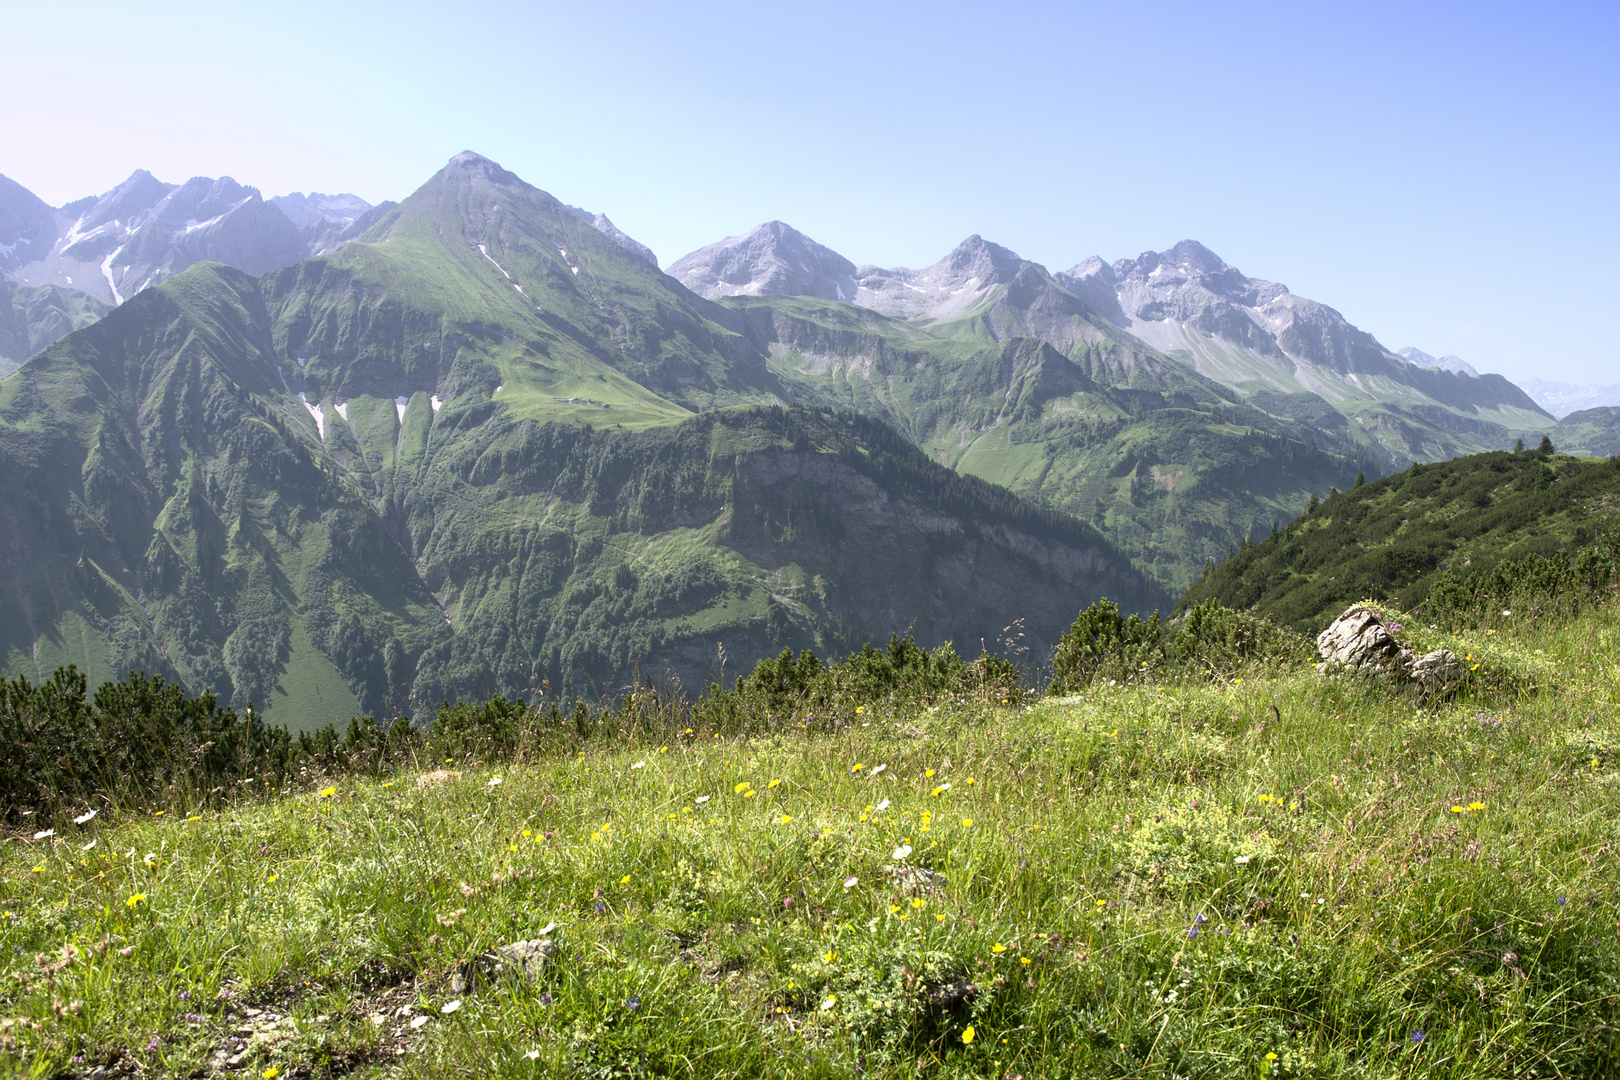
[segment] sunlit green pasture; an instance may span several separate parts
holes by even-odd
[[[11,1074],[318,1076],[334,1075],[1379,1077],[1606,1076],[1620,1068],[1620,884],[1615,873],[1620,762],[1620,611],[1610,605],[1562,629],[1508,623],[1453,646],[1476,662],[1524,674],[1516,695],[1427,705],[1367,683],[1253,669],[1218,684],[1108,687],[1024,709],[961,706],[900,716],[864,708],[852,727],[737,740],[676,727],[520,762],[422,761],[448,778],[310,778],[307,787],[221,810],[124,813],[109,807],[81,827],[67,815],[7,841],[0,887],[0,1060]],[[562,951],[539,981],[450,989],[461,961],[544,931]]]

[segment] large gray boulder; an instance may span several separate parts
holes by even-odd
[[[1375,611],[1359,604],[1349,608],[1318,636],[1317,643],[1322,662],[1318,667],[1322,672],[1355,671],[1403,684],[1412,684],[1424,696],[1443,696],[1451,693],[1463,682],[1464,670],[1458,658],[1450,650],[1438,649],[1417,657],[1408,646],[1397,639]]]
[[[1349,608],[1318,636],[1317,643],[1320,656],[1327,667],[1346,669],[1401,678],[1407,677],[1413,660],[1411,650],[1394,638],[1375,611],[1356,604]]]

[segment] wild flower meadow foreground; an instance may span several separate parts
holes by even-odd
[[[1461,701],[1425,704],[1367,681],[1276,668],[1182,685],[1106,686],[1024,707],[946,706],[895,715],[873,706],[836,732],[725,738],[701,729],[581,742],[567,754],[498,765],[440,758],[389,778],[324,780],[320,788],[218,807],[47,820],[5,844],[0,990],[5,1070],[12,1075],[468,1076],[1593,1077],[1620,1071],[1620,828],[1620,610],[1609,604],[1558,628],[1509,622],[1448,643],[1501,678]],[[492,975],[468,961],[515,941],[544,942],[533,971]]]

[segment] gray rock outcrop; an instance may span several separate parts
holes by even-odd
[[[1461,662],[1450,650],[1438,649],[1416,657],[1410,647],[1398,640],[1374,610],[1354,604],[1317,637],[1317,647],[1322,660],[1317,669],[1324,672],[1353,671],[1413,686],[1424,696],[1441,696],[1453,692],[1463,680],[1464,671]]]
[[[1410,649],[1396,640],[1373,610],[1356,604],[1348,609],[1317,637],[1319,653],[1325,665],[1372,674],[1404,677],[1413,663],[1413,656]]]

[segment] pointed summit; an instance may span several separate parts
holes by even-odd
[[[860,304],[892,316],[947,319],[959,316],[997,286],[1011,285],[1031,265],[1011,250],[973,234],[936,263],[924,269],[860,267]]]
[[[468,150],[457,154],[449,160],[440,175],[464,175],[479,176],[501,187],[529,187],[523,180],[494,161],[475,152]]]
[[[980,286],[1009,283],[1016,277],[1024,260],[1014,252],[1000,245],[985,240],[977,233],[958,244],[942,261],[929,270],[946,274],[956,283],[974,279]]]
[[[1163,254],[1164,261],[1193,273],[1202,274],[1214,274],[1231,269],[1220,257],[1196,240],[1184,239]]]
[[[780,221],[770,221],[741,236],[734,236],[698,250],[672,263],[668,272],[698,294],[709,298],[736,295],[801,295],[853,303],[857,287],[853,262]]]

